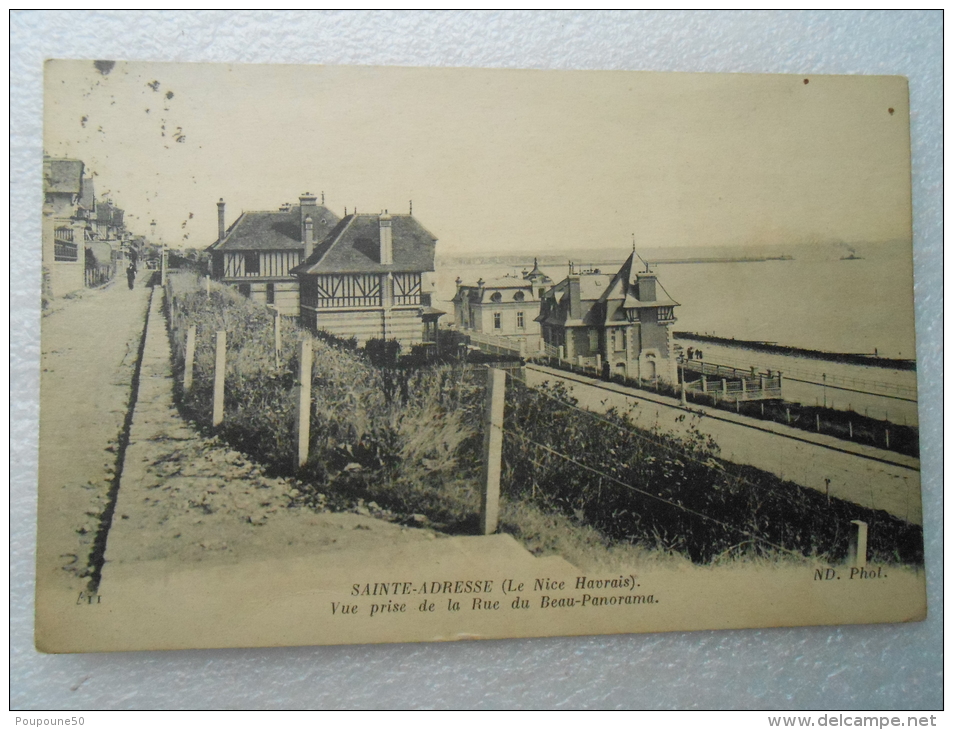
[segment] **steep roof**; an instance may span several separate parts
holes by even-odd
[[[642,300],[638,298],[640,276],[654,278],[654,275],[640,274],[635,263],[636,254],[634,250],[614,275],[586,273],[575,275],[578,277],[582,318],[577,320],[569,319],[570,301],[569,278],[565,279],[544,294],[543,300],[552,300],[536,320],[544,324],[570,326],[592,326],[627,320],[624,310],[668,306],[679,306],[655,278],[655,297],[651,300]]]
[[[45,193],[66,193],[79,195],[81,193],[84,165],[83,161],[68,159],[50,159],[46,161],[48,165],[46,172],[45,187]]]
[[[248,211],[243,213],[227,231],[223,241],[213,243],[207,250],[251,251],[256,250],[303,250],[304,245],[301,239],[300,206],[293,206],[287,210],[279,211]],[[339,221],[338,216],[324,206],[318,206],[309,213],[312,218],[315,241],[320,241],[327,236]]]
[[[380,264],[380,216],[375,214],[352,214],[341,220],[307,260],[291,271],[296,274],[412,272],[433,271],[436,238],[411,215],[403,214],[391,214],[392,242],[392,264]]]

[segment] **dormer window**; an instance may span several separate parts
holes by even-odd
[[[493,292],[490,297],[490,301],[495,302],[493,303],[498,303],[502,301],[502,295],[501,293],[497,291],[498,292]]]
[[[671,322],[675,320],[674,315],[674,308],[670,306],[665,307],[658,307],[658,322]]]
[[[626,320],[630,322],[640,322],[639,310],[635,308],[625,309]]]
[[[514,295],[513,297],[514,301],[520,302],[524,301],[525,297],[525,294],[521,291],[517,291]]]

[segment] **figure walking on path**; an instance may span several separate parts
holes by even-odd
[[[126,271],[127,280],[129,289],[133,291],[137,272],[134,263],[130,263]]]

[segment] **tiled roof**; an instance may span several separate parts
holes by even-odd
[[[301,239],[300,206],[294,206],[286,211],[249,211],[242,214],[227,231],[224,241],[213,243],[207,250],[225,250],[240,251],[263,250],[303,250],[304,245]],[[322,241],[339,221],[338,216],[323,206],[317,206],[311,213],[315,241]]]
[[[81,160],[63,159],[48,159],[46,168],[45,193],[67,193],[79,195],[81,193],[84,164]]]
[[[310,258],[291,271],[297,274],[344,273],[369,273],[393,271],[412,272],[433,271],[436,238],[411,216],[392,214],[392,264],[386,265],[380,263],[380,215],[354,214],[344,217],[316,249]]]

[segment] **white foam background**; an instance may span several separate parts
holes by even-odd
[[[11,599],[11,707],[15,709],[282,708],[670,708],[926,710],[942,707],[941,485],[942,411],[942,11],[546,12],[148,12],[34,11],[15,13],[11,19]],[[300,63],[681,71],[900,74],[910,79],[912,125],[914,236],[922,462],[929,610],[927,622],[910,625],[851,626],[433,644],[168,652],[59,656],[37,654],[32,642],[38,412],[39,352],[42,60],[53,57],[169,61]]]

